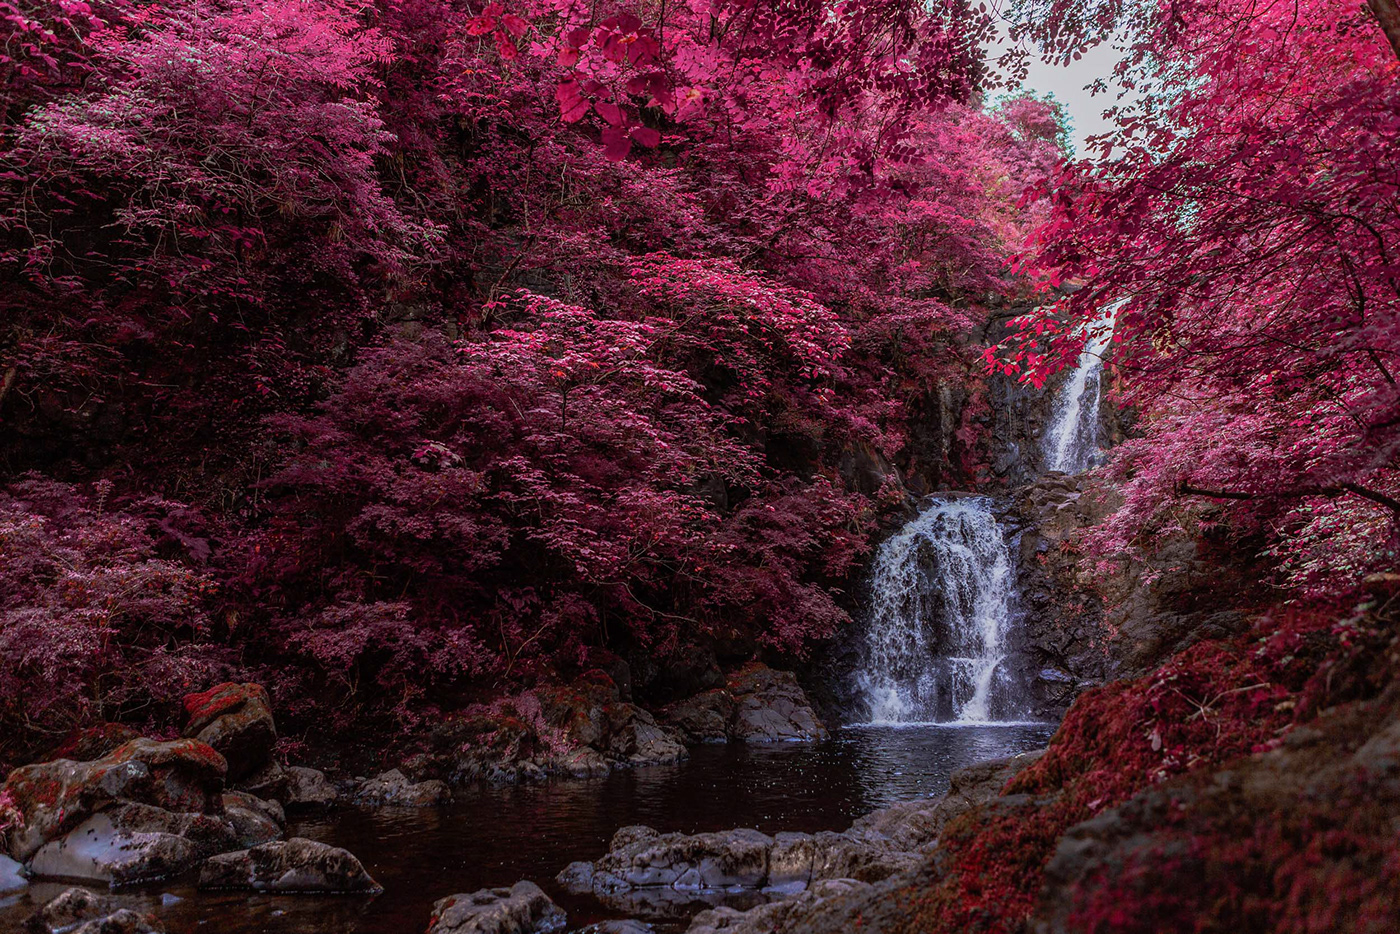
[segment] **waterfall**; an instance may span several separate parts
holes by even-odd
[[[1112,338],[1115,314],[1119,305],[1113,305],[1105,317],[1090,325],[1088,339],[1073,371],[1056,396],[1051,420],[1043,435],[1043,454],[1046,469],[1071,474],[1080,473],[1092,466],[1099,449],[1099,413],[1103,356]]]
[[[873,611],[867,631],[863,668],[856,672],[856,688],[867,702],[871,723],[947,722],[976,723],[1015,718],[1014,686],[1000,669],[1011,612],[1012,572],[1007,542],[986,498],[967,497],[935,502],[881,546],[873,565]]]

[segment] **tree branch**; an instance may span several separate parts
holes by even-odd
[[[1343,482],[1334,486],[1305,488],[1277,493],[1278,498],[1298,497],[1315,495],[1333,497],[1349,493],[1358,496],[1385,507],[1400,517],[1400,500],[1352,482]],[[1237,491],[1204,489],[1183,482],[1176,485],[1175,490],[1178,495],[1192,495],[1210,498],[1244,501],[1260,498],[1258,494]]]

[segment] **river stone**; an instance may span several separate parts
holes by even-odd
[[[400,771],[395,768],[361,784],[354,794],[354,799],[357,803],[385,806],[416,807],[427,807],[449,803],[452,798],[451,790],[443,781],[431,780],[413,783]]]
[[[793,898],[761,904],[744,912],[724,905],[700,912],[694,916],[686,934],[773,934],[777,929],[842,933],[865,927],[880,931],[879,925],[862,925],[859,919],[843,918],[840,924],[806,923],[812,916],[833,904],[864,895],[873,889],[868,883],[852,879],[833,879],[820,882]]]
[[[289,786],[285,798],[281,801],[290,809],[316,809],[330,807],[338,801],[340,793],[322,771],[306,767],[292,766],[286,768]]]
[[[221,797],[227,762],[207,744],[191,739],[162,742],[141,738],[123,744],[106,757],[89,763],[62,759],[22,767],[11,772],[0,792],[10,795],[20,819],[6,831],[5,841],[10,856],[22,861],[28,861],[43,844],[64,834],[96,811],[114,802],[137,802],[176,812],[218,813],[222,807]]]
[[[303,838],[295,837],[287,840],[267,843],[244,850],[217,855],[207,860],[201,871],[198,884],[200,889],[249,889],[262,892],[293,893],[344,893],[379,894],[383,889],[366,871],[358,859],[346,850]]]
[[[47,903],[26,921],[26,930],[35,934],[127,934],[158,934],[162,929],[152,916],[122,907],[109,897],[96,894],[86,889],[74,887],[64,891]]]
[[[593,924],[579,930],[574,934],[655,934],[655,929],[651,924],[633,919],[623,919],[621,920],[607,920]]]
[[[738,703],[730,729],[733,738],[752,743],[825,739],[828,735],[792,672],[778,671],[759,664],[750,664],[731,676],[727,687]]]
[[[235,834],[239,848],[247,848],[280,838],[285,824],[285,815],[282,806],[277,801],[265,801],[245,792],[226,792],[223,798],[226,818]]]
[[[549,934],[566,926],[566,914],[533,882],[521,881],[509,888],[484,889],[468,894],[452,895],[435,903],[428,934]]]
[[[240,684],[228,682],[201,693],[186,695],[183,703],[190,717],[183,735],[203,741],[224,756],[228,763],[228,779],[236,781],[255,773],[270,762],[277,735],[268,694],[262,686],[255,684]]]
[[[46,843],[33,855],[28,871],[39,877],[85,879],[107,883],[114,887],[170,878],[180,874],[206,855],[237,845],[235,834],[228,821],[211,815],[175,813],[144,805],[131,804],[95,813],[61,838]]]

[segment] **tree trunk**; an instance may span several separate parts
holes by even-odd
[[[1400,58],[1400,5],[1397,5],[1397,0],[1367,0],[1369,7],[1378,21],[1395,54]]]

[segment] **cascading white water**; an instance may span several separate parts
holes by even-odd
[[[1043,454],[1046,469],[1071,474],[1083,472],[1093,465],[1093,461],[1099,450],[1099,410],[1101,395],[1101,377],[1104,354],[1112,338],[1115,314],[1119,305],[1113,305],[1105,318],[1091,325],[1089,339],[1077,362],[1076,367],[1057,394],[1050,422],[1043,437]]]
[[[999,668],[1004,658],[1013,580],[1007,542],[986,498],[970,497],[936,502],[882,545],[873,564],[873,610],[866,634],[866,655],[862,669],[856,673],[856,686],[868,704],[870,723],[947,722],[984,723],[1014,715],[1015,700]]]

